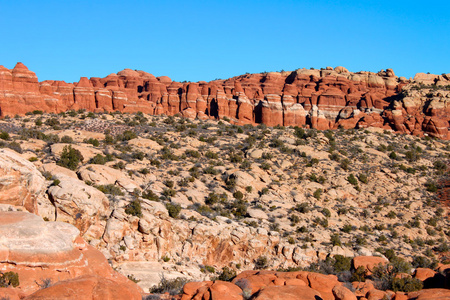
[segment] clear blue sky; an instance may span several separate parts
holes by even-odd
[[[369,0],[349,1],[233,1],[63,1],[44,1],[0,0],[0,64],[12,69],[17,61],[21,61],[37,74],[40,81],[48,79],[64,80],[70,82],[78,81],[80,76],[102,77],[125,68],[144,70],[157,76],[166,75],[177,81],[196,81],[230,77],[250,72],[289,70],[305,67],[345,66],[351,71],[376,71],[392,67],[398,76],[412,77],[416,72],[450,73],[450,1],[373,1]]]

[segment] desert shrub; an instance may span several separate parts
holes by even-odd
[[[316,217],[313,221],[314,224],[320,225],[325,228],[329,227],[328,226],[328,220],[329,219],[325,218]]]
[[[144,153],[141,151],[135,151],[137,152],[133,152],[131,156],[132,156],[133,159],[136,159],[142,161],[145,157],[145,153]]]
[[[233,153],[232,152],[229,156],[229,158],[230,162],[235,163],[241,163],[243,159],[241,155]]]
[[[349,281],[353,282],[355,281],[360,282],[364,282],[366,279],[367,275],[367,271],[364,266],[359,266],[352,274],[352,275],[349,280]]]
[[[340,158],[339,154],[338,154],[335,152],[334,152],[329,155],[329,159],[333,160],[337,162],[341,161],[340,160]]]
[[[242,192],[238,191],[237,191],[233,193],[233,197],[238,200],[242,200],[244,196]]]
[[[201,272],[206,273],[215,273],[215,268],[212,266],[206,265],[200,269]]]
[[[177,218],[178,217],[181,210],[181,206],[179,204],[175,204],[168,202],[170,203],[166,203],[166,209],[168,210],[169,216],[173,218]]]
[[[245,201],[236,199],[234,202],[227,203],[226,207],[235,217],[240,218],[245,217],[247,214],[247,204]]]
[[[45,123],[47,126],[51,126],[51,127],[53,126],[60,125],[60,123],[58,119],[54,118],[49,118],[51,119],[47,119],[45,122]]]
[[[271,165],[270,164],[266,162],[262,162],[260,165],[260,168],[264,170],[266,170],[266,171],[271,169]]]
[[[414,268],[429,268],[433,269],[437,267],[437,261],[433,260],[430,260],[429,258],[422,256],[413,256],[413,260],[411,264]]]
[[[206,157],[210,159],[218,159],[218,154],[214,152],[208,150],[205,154],[205,158]]]
[[[366,174],[362,173],[358,176],[359,181],[365,184],[369,183],[368,182],[368,178]]]
[[[127,130],[123,132],[123,133],[116,136],[116,140],[121,141],[128,141],[132,139],[137,138],[137,135],[133,131]]]
[[[391,286],[393,291],[396,292],[398,291],[403,292],[411,292],[421,290],[423,287],[423,282],[420,280],[415,278],[409,277],[405,277],[403,278],[394,278],[392,281]]]
[[[222,271],[218,277],[218,280],[227,281],[232,281],[236,276],[236,271],[232,269],[225,266],[225,267],[222,268]]]
[[[204,167],[203,172],[204,174],[217,175],[219,173],[218,170],[216,170],[213,166],[209,166],[205,168]]]
[[[266,256],[259,256],[255,261],[255,269],[266,269],[268,266],[268,260]]]
[[[182,291],[183,286],[187,283],[187,279],[185,278],[180,277],[173,279],[167,279],[165,278],[163,273],[161,273],[160,276],[160,281],[158,285],[151,288],[150,289],[150,293],[156,293],[161,294],[168,293],[171,295],[179,295]]]
[[[162,195],[166,197],[166,198],[175,196],[177,192],[176,191],[176,190],[169,188],[165,189],[164,189],[162,194],[164,194]]]
[[[39,287],[40,289],[44,289],[49,287],[53,285],[52,279],[50,278],[46,278],[42,279],[41,277],[41,282],[39,282],[35,280],[35,282]]]
[[[322,189],[318,188],[320,189],[318,189],[313,193],[313,197],[319,200],[320,200],[322,193]]]
[[[104,156],[100,154],[96,154],[89,162],[91,164],[98,164],[103,165],[107,162],[112,161],[113,159],[112,155],[108,155]]]
[[[90,144],[96,147],[98,147],[100,143],[99,142],[97,139],[93,138],[88,138],[90,139],[86,139],[85,138],[84,143]]]
[[[438,252],[446,252],[450,251],[450,248],[447,243],[443,242],[441,244],[433,248],[435,249],[432,249]]]
[[[119,187],[118,187],[113,184],[106,184],[108,185],[103,185],[95,186],[96,188],[105,194],[108,194],[118,196],[123,196],[124,194]]]
[[[334,257],[333,268],[334,266],[334,271],[338,273],[340,272],[349,271],[351,268],[351,264],[352,258],[350,257],[346,257],[342,255],[335,255]]]
[[[342,244],[340,238],[338,234],[335,234],[331,235],[331,242],[333,246],[341,246]]]
[[[426,190],[430,192],[434,192],[433,193],[437,192],[438,189],[435,183],[431,181],[429,181],[425,183]]]
[[[23,151],[20,144],[14,141],[10,143],[5,145],[8,148],[17,152],[18,153],[22,153]]]
[[[141,202],[138,198],[134,199],[127,205],[125,209],[125,213],[126,213],[133,216],[141,217],[142,215],[142,211]]]
[[[348,159],[343,159],[340,164],[340,166],[342,169],[347,171],[349,168],[350,164],[350,160]]]
[[[1,271],[0,274],[0,287],[10,287],[8,286],[16,287],[20,285],[19,277],[18,273],[16,273],[11,271],[3,273]]]
[[[310,212],[310,208],[308,203],[306,202],[298,204],[297,203],[297,207],[296,205],[295,210],[301,213],[306,213]]]
[[[357,186],[358,185],[358,181],[357,180],[353,174],[351,174],[347,177],[347,181],[351,184],[355,186]]]
[[[73,149],[71,145],[64,147],[59,161],[56,163],[59,165],[66,168],[73,170],[75,170],[80,162],[82,162],[84,158],[83,157],[80,151],[74,148]]]
[[[343,226],[341,230],[346,233],[350,233],[353,229],[353,227],[349,224],[347,224]]]
[[[200,158],[201,156],[201,154],[197,151],[195,150],[191,150],[189,149],[185,151],[185,155],[188,157],[196,158]]]
[[[142,193],[141,197],[145,199],[153,201],[157,201],[158,203],[159,199],[158,196],[151,190],[146,190]]]
[[[393,151],[389,154],[389,158],[392,158],[390,159],[396,160],[398,158],[396,153]]]
[[[69,136],[66,135],[62,137],[60,141],[62,143],[69,143],[67,144],[73,143],[73,138]]]
[[[375,283],[375,285],[378,289],[385,290],[389,289],[392,290],[394,286],[393,284],[394,280],[399,273],[409,273],[411,269],[411,265],[403,259],[397,257],[393,257],[390,261],[390,263],[384,265],[380,264],[373,268],[371,276]],[[397,283],[397,288],[401,287],[401,283]]]
[[[205,204],[209,205],[213,205],[217,203],[219,200],[219,195],[215,193],[209,193],[209,194],[205,200]]]
[[[7,140],[11,139],[10,138],[10,136],[8,132],[2,131],[0,133],[0,139]]]
[[[413,150],[409,151],[408,150],[405,154],[405,158],[408,162],[412,162],[416,161],[420,159],[420,156],[419,151]]]
[[[443,171],[447,169],[447,165],[443,162],[439,160],[433,163],[434,168],[437,170]]]

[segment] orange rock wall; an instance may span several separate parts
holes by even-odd
[[[372,126],[420,135],[426,132],[434,136],[445,139],[449,138],[448,128],[450,119],[448,106],[443,109],[425,110],[426,101],[417,107],[394,108],[393,106],[404,86],[408,84],[408,80],[396,77],[391,69],[376,74],[368,72],[349,73],[344,67],[328,68],[324,70],[311,70],[301,69],[291,72],[273,72],[261,74],[247,74],[223,80],[178,83],[165,76],[157,77],[145,72],[127,69],[103,78],[90,78],[82,77],[78,83],[66,83],[62,81],[45,81],[39,83],[36,75],[20,62],[11,70],[0,65],[0,116],[8,116],[21,115],[34,110],[57,113],[73,109],[83,109],[96,112],[110,111],[133,112],[142,112],[154,115],[172,115],[179,114],[186,117],[203,119],[228,117],[235,124],[254,124],[263,123],[269,126],[281,125],[286,126],[303,126],[322,130],[339,128],[362,128]],[[437,76],[434,80],[448,80]]]

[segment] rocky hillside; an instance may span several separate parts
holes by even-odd
[[[62,81],[46,81],[39,83],[35,73],[27,69],[21,62],[11,70],[0,65],[0,117],[20,115],[37,110],[53,113],[82,109],[94,112],[114,111],[127,112],[141,112],[153,115],[180,115],[188,118],[209,119],[230,119],[233,124],[258,124],[305,127],[323,130],[342,128],[347,129],[356,128],[377,127],[420,136],[425,134],[449,140],[450,102],[450,74],[436,75],[419,73],[412,79],[397,77],[391,69],[383,70],[377,73],[367,72],[352,73],[342,67],[313,70],[299,69],[292,72],[274,72],[243,75],[224,80],[216,80],[209,82],[175,82],[166,76],[156,77],[146,72],[127,69],[103,78],[81,78],[78,83],[66,83]]]
[[[145,292],[159,283],[163,274],[168,279],[204,280],[221,275],[227,269],[236,272],[255,269],[294,270],[301,268],[332,273],[325,266],[334,260],[361,256],[375,256],[384,261],[400,258],[412,267],[434,267],[440,262],[446,262],[449,249],[448,211],[437,198],[440,183],[447,177],[450,148],[448,141],[400,134],[374,127],[363,129],[344,129],[321,131],[296,127],[237,126],[225,120],[220,121],[119,113],[94,113],[82,110],[56,114],[45,114],[37,110],[22,117],[0,120],[0,165],[0,208],[7,211],[28,210],[49,221],[60,221],[74,225],[88,244],[100,250],[116,270],[138,280]]]

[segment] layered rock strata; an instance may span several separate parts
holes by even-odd
[[[78,83],[70,83],[49,80],[39,83],[36,75],[20,62],[11,70],[0,65],[0,116],[12,116],[36,110],[57,113],[73,109],[84,109],[97,112],[110,111],[133,112],[139,111],[150,114],[180,115],[191,118],[228,118],[236,124],[254,124],[263,123],[269,126],[281,125],[286,126],[302,126],[319,129],[379,127],[417,135],[427,134],[444,139],[449,139],[450,104],[449,96],[450,74],[436,75],[419,73],[411,80],[396,76],[391,68],[377,73],[367,72],[352,73],[342,67],[313,70],[301,69],[291,72],[273,72],[257,74],[247,74],[223,80],[178,83],[165,76],[157,77],[145,72],[126,69],[103,78],[90,78],[82,77]],[[430,95],[427,85],[444,90]],[[404,90],[420,86],[419,92],[407,94]]]

